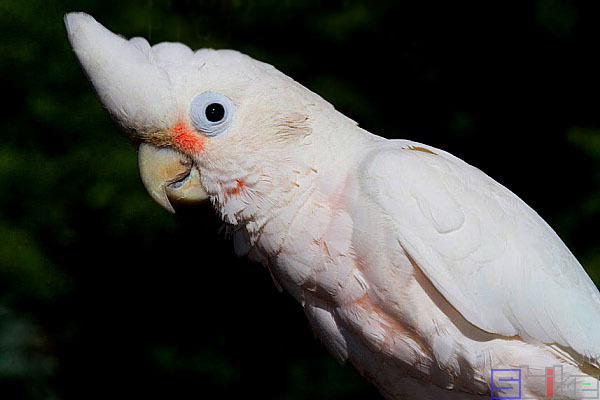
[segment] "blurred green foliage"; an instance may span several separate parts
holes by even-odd
[[[521,196],[555,227],[598,283],[600,279],[600,249],[595,228],[600,224],[600,129],[597,43],[600,36],[600,7],[593,2],[546,0],[495,3],[479,2],[422,2],[418,5],[380,1],[213,0],[83,1],[0,1],[0,86],[4,89],[3,116],[0,125],[0,393],[2,399],[87,399],[112,397],[189,398],[256,396],[266,399],[351,399],[379,397],[349,366],[340,367],[314,339],[298,305],[275,290],[266,271],[235,256],[209,209],[181,210],[175,218],[165,213],[147,196],[137,177],[135,151],[110,123],[70,51],[61,20],[66,11],[88,11],[110,29],[126,36],[146,36],[152,41],[181,41],[193,47],[235,48],[274,65],[318,93],[365,128],[389,138],[404,137],[441,147],[478,166]]]

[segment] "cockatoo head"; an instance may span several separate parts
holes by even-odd
[[[86,13],[70,13],[65,18],[69,40],[82,66],[111,117],[139,148],[139,165],[142,179],[151,196],[166,209],[173,212],[172,202],[195,202],[210,198],[219,208],[227,222],[235,223],[270,201],[273,195],[288,192],[300,176],[311,170],[304,148],[311,140],[311,108],[332,109],[329,104],[269,65],[255,60],[236,51],[204,49],[195,52],[181,43],[161,43],[151,47],[145,39],[137,37],[127,40],[109,31]]]

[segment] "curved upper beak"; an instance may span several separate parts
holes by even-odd
[[[197,203],[207,199],[208,195],[200,181],[200,173],[188,157],[170,148],[159,148],[146,143],[141,143],[138,150],[138,164],[142,181],[152,198],[160,205],[171,213],[175,212],[172,203]]]

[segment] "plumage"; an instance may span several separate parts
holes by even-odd
[[[442,150],[408,140],[388,140],[364,131],[323,99],[270,66],[231,50],[193,50],[179,43],[162,43],[151,47],[142,37],[128,41],[110,32],[86,14],[72,13],[65,18],[72,47],[108,112],[140,148],[140,169],[145,186],[160,205],[172,211],[171,202],[210,200],[223,221],[233,226],[235,250],[266,265],[276,284],[292,295],[303,308],[316,335],[339,361],[349,361],[389,399],[484,399],[490,395],[490,373],[493,368],[517,368],[542,374],[547,367],[561,366],[564,374],[579,375],[585,382],[597,385],[600,357],[600,299],[598,290],[560,238],[535,212],[510,191],[479,170]],[[192,106],[223,98],[229,120],[213,121]],[[523,398],[543,398],[545,380],[523,381]]]

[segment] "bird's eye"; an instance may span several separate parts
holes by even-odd
[[[220,135],[226,132],[229,126],[235,111],[235,106],[229,98],[219,93],[213,92],[205,92],[195,97],[191,102],[189,115],[192,123],[195,128],[203,134],[212,137]]]
[[[224,118],[225,114],[225,110],[222,104],[218,103],[211,103],[206,107],[205,114],[207,119],[212,122],[218,122],[222,120]]]

